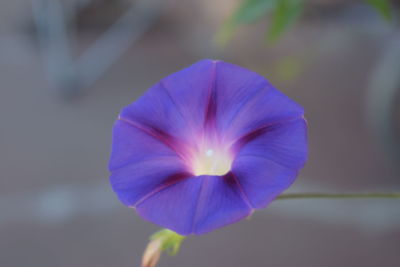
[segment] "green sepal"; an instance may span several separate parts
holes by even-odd
[[[160,240],[161,244],[161,250],[166,251],[170,255],[176,255],[179,251],[181,244],[186,237],[178,234],[175,232],[168,229],[163,229],[153,234],[150,238],[152,241],[157,239]]]

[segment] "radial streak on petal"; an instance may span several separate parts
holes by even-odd
[[[123,203],[129,206],[133,205],[142,197],[156,188],[165,183],[170,182],[185,173],[187,173],[187,167],[182,159],[173,150],[157,139],[137,128],[121,120],[117,120],[113,129],[113,147],[109,167],[111,171],[110,182],[113,189]]]
[[[300,168],[302,168],[307,158],[306,138],[307,140],[305,120],[301,119],[297,119],[283,124],[276,124],[265,129],[251,138],[247,138],[246,142],[243,143],[232,166],[232,171],[240,182],[250,201],[255,208],[260,208],[264,207],[278,195],[292,184]]]
[[[189,235],[192,231],[192,222],[202,181],[203,180],[196,177],[192,177],[183,180],[170,186],[165,188],[150,196],[145,200],[140,202],[136,207],[137,212],[145,219],[183,235]]]
[[[218,62],[219,61],[212,61],[212,67],[210,83],[208,88],[208,92],[207,103],[205,107],[204,116],[204,130],[207,131],[215,131],[216,115],[217,110],[216,97],[216,80],[217,74],[216,70]]]
[[[307,158],[307,130],[305,120],[301,118],[298,119],[287,121],[281,124],[274,124],[263,129],[253,137],[248,137],[248,139],[244,141],[240,150],[237,155],[237,158],[247,155],[253,155],[266,158],[288,168],[298,170],[304,166]]]
[[[166,133],[159,129],[154,128],[150,128],[143,126],[138,123],[135,122],[119,116],[118,120],[119,120],[128,124],[134,127],[148,135],[158,140],[176,152],[180,157],[184,158],[186,152],[185,147],[186,145],[181,142],[180,142],[175,138],[167,133]]]
[[[264,158],[249,156],[244,156],[237,159],[233,170],[247,195],[249,196],[249,200],[252,204],[257,209],[266,207],[274,198],[280,194],[292,184],[297,174],[297,170],[289,169],[270,160]]]
[[[305,120],[304,119],[303,115],[299,117],[283,119],[280,121],[267,123],[241,136],[231,142],[229,146],[230,147],[235,151],[240,151],[241,148],[246,144],[257,138],[259,136],[263,134],[268,131],[269,128],[278,127],[282,125],[289,124],[295,121],[301,120]]]
[[[175,106],[180,112],[184,116],[185,120],[190,126],[186,133],[191,137],[202,132],[204,123],[205,115],[204,116],[208,104],[210,87],[213,83],[214,69],[215,64],[210,60],[203,60],[194,64],[187,68],[172,74],[161,81],[162,85],[168,93],[170,98],[173,99]],[[182,131],[186,129],[181,129]]]
[[[135,102],[122,109],[120,117],[135,123],[143,127],[157,129],[186,143],[190,140],[187,134],[188,124],[186,120],[178,110],[172,100],[168,95],[166,90],[162,87],[161,82],[151,87],[150,89]]]
[[[185,179],[166,187],[142,201],[136,207],[137,211],[146,219],[183,235],[205,233],[221,226],[235,222],[247,216],[251,213],[251,209],[243,200],[235,182],[230,178],[215,176],[200,176]]]
[[[195,219],[193,222],[193,234],[203,234],[225,225],[230,224],[248,216],[252,210],[246,202],[244,201],[240,191],[235,181],[228,175],[226,176],[203,176],[197,177],[204,180],[204,185],[202,189],[196,209]]]
[[[253,210],[255,209],[251,203],[247,194],[240,182],[239,180],[233,172],[231,172],[227,175],[233,176],[232,177],[236,183],[240,192],[240,194],[244,202],[248,205],[251,210]]]
[[[192,176],[188,173],[178,173],[174,175],[169,177],[159,186],[138,200],[133,206],[136,206],[147,199],[163,190],[167,189],[167,188],[176,184],[177,183],[181,182],[184,179],[189,178]]]
[[[300,106],[278,91],[263,77],[256,73],[232,64],[221,62],[217,66],[216,96],[218,109],[217,118],[218,131],[224,135],[226,140],[230,141],[235,140],[247,133],[251,132],[263,125],[299,117],[303,115],[303,110]]]
[[[113,130],[113,144],[109,167],[110,171],[113,171],[127,164],[134,164],[141,161],[161,157],[175,157],[179,163],[180,159],[176,152],[156,138],[129,124],[121,120],[117,120],[114,125]]]

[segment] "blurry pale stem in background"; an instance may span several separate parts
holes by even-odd
[[[366,198],[400,198],[400,192],[367,192],[363,193],[293,193],[283,194],[277,197],[276,200],[291,199],[307,199],[316,198],[335,199]]]
[[[142,262],[142,267],[155,267],[159,261],[162,251],[166,250],[170,255],[174,255],[178,252],[182,242],[186,237],[167,229],[164,229],[157,232],[150,237],[150,241],[143,255]],[[283,194],[277,197],[276,200],[305,199],[355,199],[378,198],[389,198],[400,199],[400,192],[366,192],[364,193],[291,193]]]

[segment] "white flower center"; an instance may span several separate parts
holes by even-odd
[[[232,158],[228,151],[219,150],[210,148],[208,148],[201,151],[195,158],[193,162],[193,171],[196,176],[205,175],[215,175],[219,176],[224,175],[230,171],[232,162]]]

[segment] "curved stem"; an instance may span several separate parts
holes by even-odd
[[[276,200],[293,199],[312,199],[316,198],[323,199],[348,199],[353,198],[355,199],[360,198],[364,199],[365,198],[383,198],[400,199],[400,192],[367,192],[363,193],[291,193],[283,194],[277,197]]]

